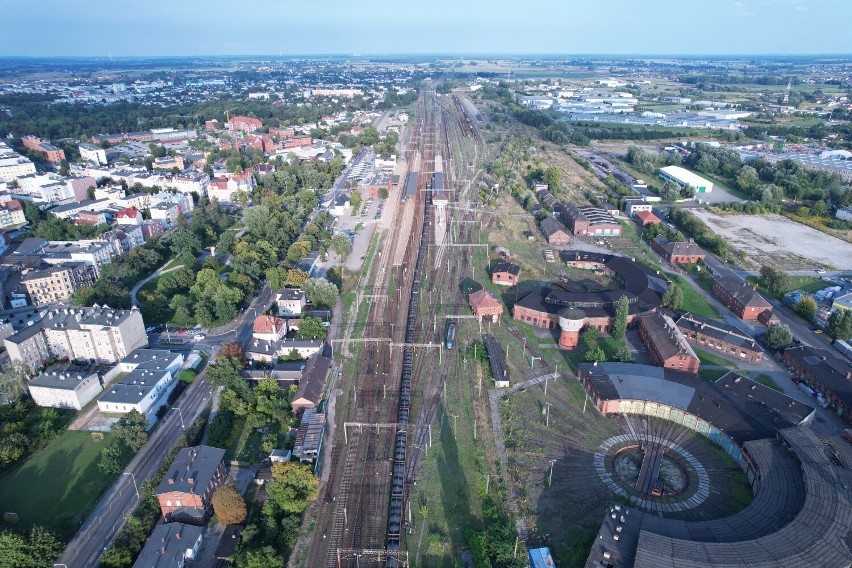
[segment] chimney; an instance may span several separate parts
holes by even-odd
[[[852,380],[852,371],[847,371],[845,376],[846,380]]]
[[[182,533],[178,532],[175,534],[175,538],[178,540],[182,539],[181,538],[181,534]]]
[[[168,484],[174,484],[174,480],[173,478],[169,478],[168,480]]]
[[[161,547],[159,551],[161,555],[165,553],[165,547]]]
[[[194,483],[194,479],[191,477],[189,477],[186,479],[187,483],[191,484]]]

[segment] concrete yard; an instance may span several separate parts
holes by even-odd
[[[697,209],[692,211],[714,231],[726,239],[734,249],[745,252],[750,259],[760,264],[770,264],[786,270],[801,270],[821,268],[852,269],[852,244],[818,231],[812,228],[776,214],[762,215],[718,215],[703,209]]]

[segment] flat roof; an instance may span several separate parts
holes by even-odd
[[[153,396],[152,391],[169,371],[163,370],[134,369],[118,382],[114,384],[99,398],[99,402],[122,404],[138,404],[144,399],[149,396]]]
[[[89,383],[90,379],[98,380],[98,374],[97,367],[93,365],[81,365],[71,362],[66,363],[61,363],[50,366],[30,381],[28,386],[62,390],[75,390],[80,387]]]

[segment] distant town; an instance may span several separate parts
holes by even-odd
[[[417,566],[513,567],[852,566],[852,175],[852,59],[800,57],[701,58],[359,56],[76,59],[0,58],[0,559],[0,565],[123,568],[174,566],[412,567]]]

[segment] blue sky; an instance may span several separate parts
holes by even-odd
[[[595,54],[852,54],[852,0],[431,0],[424,2],[373,0],[227,0],[0,0],[0,56],[53,56],[212,55],[356,53],[534,53]]]

